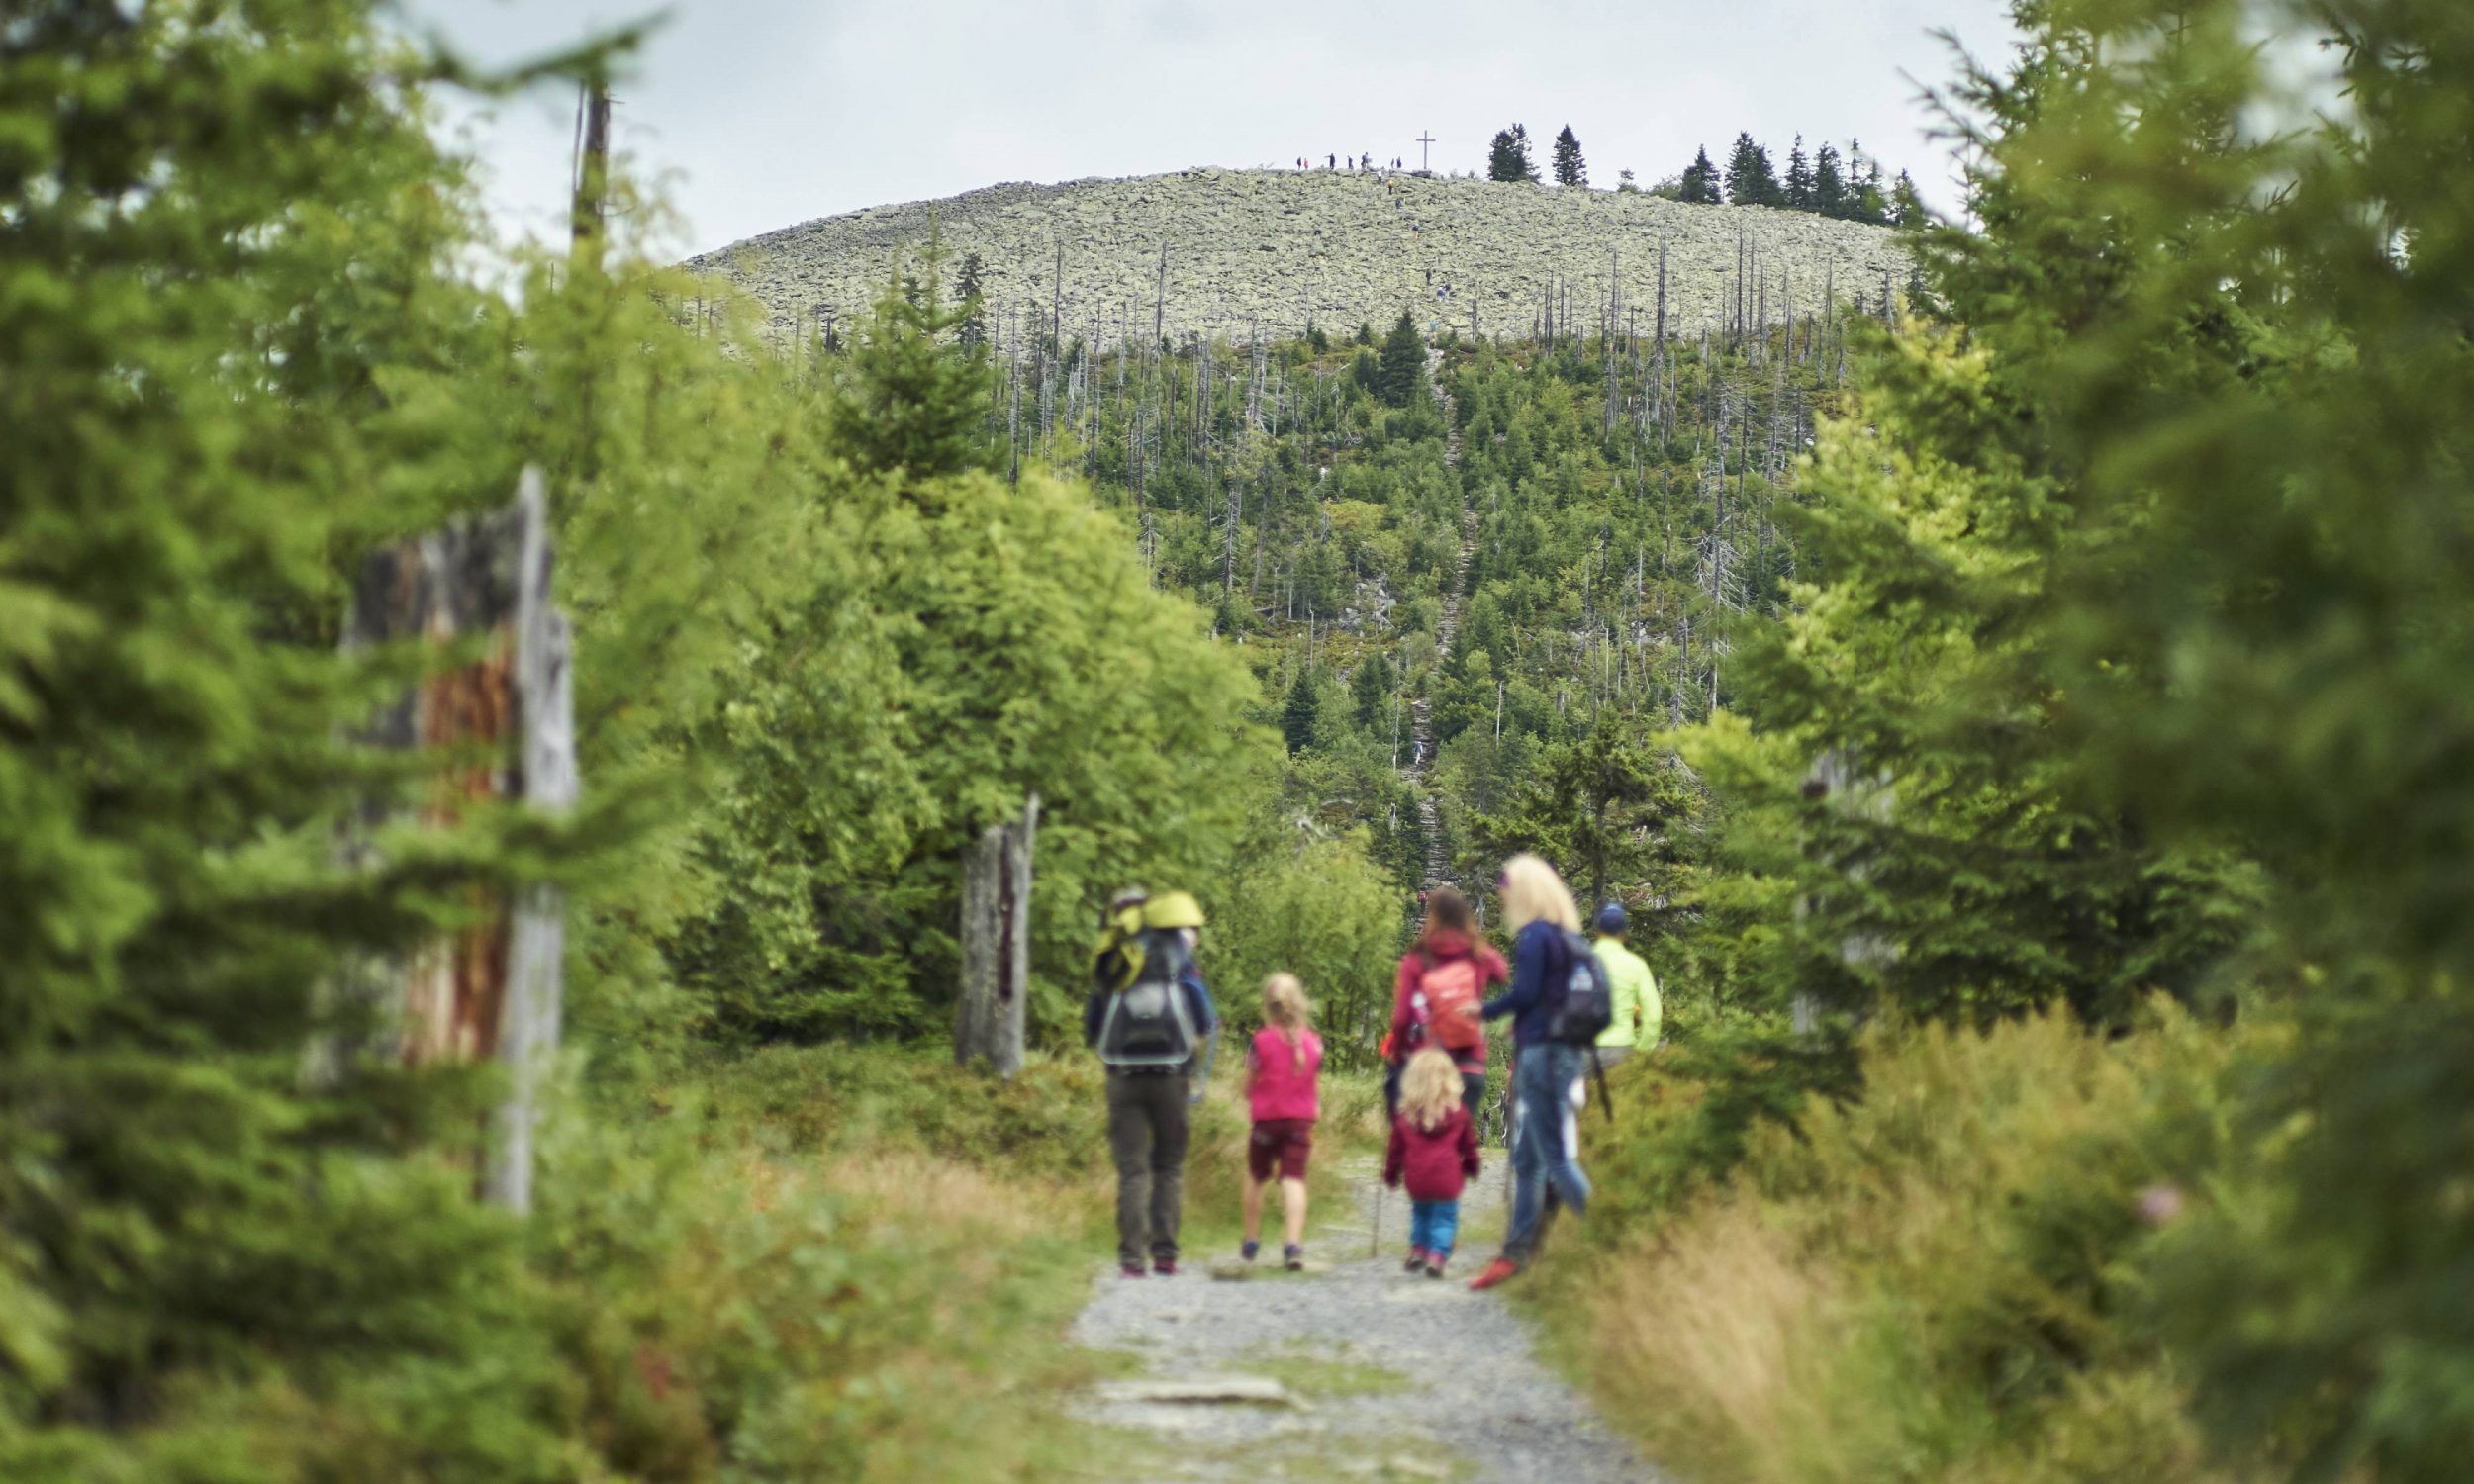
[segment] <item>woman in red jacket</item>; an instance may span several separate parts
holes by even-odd
[[[1483,1104],[1488,1056],[1482,1024],[1474,1010],[1483,1002],[1488,986],[1508,982],[1509,973],[1503,957],[1476,935],[1472,909],[1463,894],[1447,884],[1430,893],[1423,933],[1399,964],[1390,1028],[1386,1097],[1388,1111],[1397,1116],[1401,1068],[1416,1051],[1432,1044],[1451,1057],[1464,1081],[1463,1105],[1475,1120]]]

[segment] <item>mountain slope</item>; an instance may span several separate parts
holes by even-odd
[[[1691,206],[1646,195],[1365,173],[1192,170],[1171,175],[996,186],[941,201],[886,206],[784,228],[690,261],[691,268],[723,274],[764,304],[784,329],[827,318],[846,325],[882,291],[897,263],[939,230],[953,254],[981,256],[991,323],[1001,341],[1022,330],[1107,346],[1159,330],[1180,341],[1193,332],[1237,339],[1387,324],[1404,309],[1473,339],[1530,338],[1550,316],[1593,332],[1605,319],[1611,269],[1622,284],[1618,320],[1650,332],[1657,314],[1661,238],[1667,244],[1667,331],[1688,336],[1740,322],[1774,323],[1815,307],[1825,293],[1872,298],[1905,282],[1911,266],[1890,230],[1766,208]]]

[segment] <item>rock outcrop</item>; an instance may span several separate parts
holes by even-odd
[[[1894,233],[1879,228],[1764,208],[1694,206],[1638,194],[1370,173],[1196,170],[1162,176],[995,186],[945,200],[879,207],[782,229],[690,261],[689,267],[724,275],[765,305],[781,328],[827,314],[847,325],[938,227],[955,262],[975,251],[985,264],[984,295],[1001,339],[1010,327],[1059,322],[1065,335],[1109,344],[1160,329],[1171,337],[1300,333],[1310,321],[1337,335],[1369,323],[1380,331],[1405,308],[1427,323],[1494,339],[1532,335],[1552,303],[1573,327],[1594,332],[1606,310],[1610,271],[1621,277],[1623,314],[1646,335],[1654,313],[1661,239],[1666,241],[1668,332],[1684,336],[1727,325],[1741,302],[1745,319],[1774,321],[1817,309],[1826,284],[1843,300],[1904,285],[1910,265]]]

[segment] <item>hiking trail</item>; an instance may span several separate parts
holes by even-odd
[[[1138,1356],[1141,1378],[1108,1383],[1083,1405],[1083,1415],[1126,1439],[1131,1458],[1096,1449],[1090,1480],[1117,1484],[1139,1481],[1451,1480],[1479,1484],[1657,1484],[1662,1478],[1606,1428],[1587,1402],[1535,1359],[1528,1332],[1497,1292],[1472,1293],[1465,1286],[1496,1245],[1503,1206],[1504,1158],[1489,1148],[1483,1172],[1464,1194],[1461,1242],[1446,1279],[1403,1272],[1409,1207],[1402,1193],[1382,1190],[1373,1160],[1352,1161],[1353,1204],[1310,1221],[1305,1252],[1324,1271],[1284,1273],[1275,1254],[1242,1280],[1214,1278],[1206,1268],[1235,1253],[1192,1251],[1179,1275],[1126,1280],[1108,1263],[1072,1332],[1077,1344]],[[1270,1215],[1270,1253],[1278,1253],[1277,1197]],[[1380,1239],[1368,1253],[1380,1196]]]
[[[1441,824],[1437,790],[1429,776],[1434,757],[1430,696],[1422,691],[1411,702],[1412,762],[1404,772],[1418,790],[1417,806],[1425,844],[1424,889],[1430,890],[1449,881],[1449,857]],[[1464,485],[1461,519],[1461,538],[1452,578],[1443,593],[1436,636],[1438,665],[1450,653],[1460,619],[1467,572],[1477,534],[1477,514]],[[1445,419],[1447,431],[1445,464],[1456,475],[1463,441],[1454,403],[1439,374],[1443,352],[1429,348],[1424,371]]]

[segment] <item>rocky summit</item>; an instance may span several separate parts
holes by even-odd
[[[937,229],[955,262],[977,253],[992,325],[1001,340],[1023,326],[1055,325],[1065,336],[1105,345],[1151,333],[1244,337],[1385,325],[1406,308],[1425,325],[1490,338],[1524,338],[1544,328],[1547,316],[1594,333],[1608,312],[1610,275],[1619,281],[1618,320],[1648,334],[1657,313],[1662,243],[1665,251],[1667,332],[1686,336],[1742,319],[1771,322],[1816,309],[1825,290],[1877,303],[1885,289],[1903,288],[1911,265],[1889,230],[1770,208],[1688,205],[1645,194],[1367,172],[1195,169],[1163,176],[997,185],[944,200],[878,207],[781,229],[691,260],[689,267],[725,276],[768,308],[776,326],[853,321]]]

